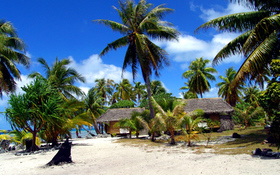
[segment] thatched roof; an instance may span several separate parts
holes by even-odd
[[[207,114],[216,113],[230,113],[234,111],[233,107],[226,102],[221,98],[204,98],[200,99],[188,99],[184,101],[187,103],[185,107],[185,112],[190,112],[197,109],[201,109],[205,111],[203,112]]]
[[[114,121],[118,121],[123,118],[130,118],[132,113],[135,111],[136,112],[142,113],[145,109],[146,108],[119,108],[117,109],[109,109],[97,119],[97,122],[105,122]]]

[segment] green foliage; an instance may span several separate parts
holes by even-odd
[[[232,106],[235,106],[237,102],[239,102],[242,95],[242,93],[241,91],[243,88],[244,83],[240,83],[238,86],[234,86],[233,87],[232,82],[236,74],[236,70],[233,69],[233,67],[228,68],[230,69],[226,69],[225,73],[225,77],[221,75],[219,77],[222,81],[217,84],[217,85],[219,88],[218,95],[220,96],[228,103]]]
[[[276,147],[277,145],[279,151],[280,146],[280,114],[278,114],[280,113],[276,114],[276,116],[275,116],[271,125],[271,129],[270,129],[272,137],[273,137],[275,142],[276,142]]]
[[[220,122],[216,120],[214,121],[212,121],[212,120],[208,118],[207,120],[206,118],[207,127],[201,128],[202,129],[202,133],[207,139],[206,147],[207,145],[208,147],[209,142],[211,139],[214,127],[216,126],[218,127],[220,126]]]
[[[262,80],[258,79],[258,75],[261,74],[263,78],[267,72],[267,68],[272,59],[276,59],[279,55],[279,28],[280,20],[279,1],[273,0],[268,1],[268,0],[233,0],[231,1],[245,2],[244,4],[255,9],[256,11],[241,12],[227,15],[213,19],[200,26],[197,30],[202,29],[214,28],[221,32],[232,32],[241,34],[225,45],[217,54],[213,60],[213,64],[217,64],[232,55],[242,54],[245,58],[243,63],[239,69],[233,81],[233,86],[236,86],[247,79],[251,81],[255,79],[258,82],[262,83]]]
[[[259,100],[261,106],[262,106],[269,116],[271,118],[278,113],[279,113],[280,109],[280,78],[279,80],[280,74],[280,60],[274,60],[271,62],[271,66],[270,69],[273,76],[273,78],[268,83],[266,90],[260,95]]]
[[[245,130],[248,126],[252,126],[255,125],[255,122],[258,122],[262,120],[265,116],[263,109],[264,108],[254,106],[254,104],[246,103],[247,102],[244,102],[237,104],[235,108],[235,113],[233,117],[235,124],[241,124],[245,126]]]
[[[215,69],[211,67],[206,67],[206,65],[211,61],[207,59],[204,60],[201,56],[201,58],[196,58],[196,60],[192,61],[189,67],[188,66],[189,70],[185,71],[182,76],[187,79],[188,79],[188,83],[189,91],[196,93],[201,95],[201,99],[203,93],[208,92],[211,87],[209,81],[207,80],[216,81],[215,76],[211,75],[214,73],[217,73],[216,69]]]
[[[0,76],[0,97],[2,97],[2,92],[5,92],[7,94],[11,92],[14,92],[16,88],[16,83],[14,79],[14,78],[19,79],[20,79],[20,72],[16,66],[20,64],[28,68],[30,62],[30,58],[26,56],[25,51],[25,44],[17,35],[16,30],[12,24],[3,20],[0,20]]]
[[[163,101],[162,105],[160,105],[155,101],[153,97],[152,96],[152,100],[153,106],[157,109],[156,112],[156,118],[157,118],[161,119],[162,123],[161,123],[163,127],[161,128],[165,131],[169,131],[171,136],[171,144],[175,144],[175,141],[174,132],[178,129],[179,125],[179,121],[181,117],[185,114],[184,109],[184,103],[183,101],[175,100],[166,101],[164,98]]]
[[[155,95],[153,97],[156,102],[161,106],[165,106],[163,105],[170,102],[168,101],[173,101],[177,98],[173,96],[172,97],[172,93],[163,93]],[[145,107],[146,109],[149,108],[149,104],[148,99],[144,99],[144,101],[143,99],[139,107]]]
[[[129,100],[124,100],[120,101],[116,103],[115,103],[109,107],[111,108],[109,109],[118,108],[133,108],[135,105],[135,103]]]
[[[35,145],[36,134],[41,130],[44,125],[50,125],[54,126],[65,121],[66,117],[64,115],[60,115],[67,110],[63,107],[64,101],[61,95],[48,84],[46,82],[43,78],[38,77],[28,85],[21,88],[26,93],[17,95],[11,94],[9,101],[9,107],[5,111],[7,121],[11,124],[12,128],[18,130],[18,131],[25,130],[33,134],[32,147],[32,151],[38,149]]]
[[[198,125],[202,120],[203,119],[202,116],[204,115],[204,111],[200,109],[198,109],[193,111],[189,113],[188,113],[181,118],[179,124],[183,132],[183,133],[186,137],[186,141],[188,144],[188,146],[191,146],[191,140],[195,139],[196,140],[200,139],[199,138],[197,134],[200,132],[198,130],[197,132],[198,126]]]

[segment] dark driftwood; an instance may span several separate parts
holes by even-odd
[[[46,164],[50,166],[55,165],[57,165],[62,162],[72,163],[70,162],[72,162],[71,157],[71,142],[69,142],[68,137],[67,139],[62,145],[58,152],[49,163]]]

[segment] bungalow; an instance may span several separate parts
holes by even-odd
[[[220,123],[220,131],[229,130],[235,129],[234,128],[234,124],[231,116],[234,111],[233,107],[226,102],[221,98],[202,98],[200,99],[189,99],[183,100],[186,102],[185,111],[185,112],[189,112],[193,111],[197,109],[201,109],[204,110],[204,116],[205,118],[209,118],[213,121],[218,120]]]
[[[205,118],[209,118],[213,121],[218,120],[220,123],[220,131],[229,130],[234,129],[234,125],[231,116],[234,110],[232,107],[221,98],[203,98],[201,99],[189,99],[183,100],[186,102],[185,111],[185,112],[189,112],[193,111],[197,109],[201,109],[204,110],[204,116]],[[119,108],[115,109],[109,109],[97,119],[97,123],[98,123],[101,130],[104,128],[106,133],[111,134],[115,133],[118,134],[125,134],[128,132],[126,129],[120,128],[115,128],[114,126],[120,119],[125,118],[130,118],[133,111],[141,113],[146,109],[143,108]]]
[[[142,112],[146,109],[142,108],[118,108],[116,109],[109,109],[97,119],[97,124],[98,122],[99,126],[104,126],[105,132],[109,134],[114,134],[112,133],[121,134],[125,134],[127,131],[125,129],[119,128],[115,128],[114,126],[120,119],[125,118],[130,118],[132,113],[135,112],[143,113]],[[104,125],[105,123],[105,127]]]

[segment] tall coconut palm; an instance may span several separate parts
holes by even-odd
[[[245,58],[245,60],[237,72],[233,81],[233,85],[236,86],[247,78],[254,77],[258,74],[261,74],[268,66],[271,61],[279,56],[280,42],[279,43],[280,27],[280,2],[277,0],[230,0],[233,2],[243,3],[250,7],[255,11],[237,13],[224,16],[211,20],[200,26],[195,30],[203,29],[214,28],[222,32],[236,32],[241,34],[230,42],[220,50],[213,60],[213,64],[216,65],[224,59],[232,55],[243,54]]]
[[[157,80],[153,80],[151,83],[151,91],[152,95],[156,95],[161,93],[165,93],[167,92],[163,85],[161,81]]]
[[[128,46],[124,60],[123,65],[123,71],[130,65],[132,69],[133,77],[134,79],[137,74],[137,66],[140,65],[142,75],[147,86],[147,90],[149,99],[149,105],[151,112],[152,119],[154,116],[154,110],[153,110],[150,98],[151,97],[150,82],[150,75],[154,72],[156,76],[159,76],[159,71],[164,65],[168,65],[169,62],[166,51],[161,48],[152,42],[149,38],[150,36],[152,39],[171,40],[178,40],[178,31],[172,27],[172,24],[162,20],[165,15],[173,11],[172,9],[164,7],[164,5],[160,5],[152,9],[152,4],[146,2],[146,0],[140,0],[138,4],[136,4],[131,0],[127,0],[124,2],[119,1],[120,8],[113,7],[118,13],[121,19],[121,23],[109,20],[100,19],[93,21],[109,27],[113,30],[119,32],[124,35],[124,36],[108,44],[105,48],[100,54],[100,56],[103,56],[111,50],[120,48],[126,46]]]
[[[94,88],[91,88],[88,92],[84,99],[83,100],[86,106],[87,113],[86,111],[86,113],[89,117],[92,124],[93,122],[93,125],[97,134],[101,134],[97,125],[96,119],[102,115],[105,111],[102,104],[102,99],[94,90]]]
[[[217,85],[219,88],[218,95],[222,97],[228,103],[232,106],[235,106],[238,101],[240,102],[242,96],[242,92],[241,91],[243,88],[244,83],[241,83],[237,86],[233,86],[232,82],[236,74],[236,72],[233,68],[233,67],[228,68],[230,69],[226,69],[225,73],[225,77],[221,75],[219,77],[222,81],[217,84]]]
[[[189,83],[187,82],[183,83],[186,85],[182,87],[178,90],[189,90],[186,92],[181,92],[181,94],[183,98],[183,99],[187,99],[198,98],[197,93],[193,92],[192,93],[189,89]]]
[[[264,85],[266,81],[267,83],[270,79],[269,76],[271,76],[270,70],[267,68],[266,67],[263,71],[251,76],[251,78],[250,82],[252,82],[254,79],[255,85],[258,85],[262,91],[263,89],[264,91]]]
[[[43,67],[45,70],[46,77],[45,78],[47,81],[53,88],[58,90],[65,98],[74,98],[73,94],[74,95],[80,96],[84,94],[83,93],[80,88],[79,88],[73,84],[76,82],[85,82],[85,78],[81,75],[74,69],[67,66],[71,63],[69,59],[64,59],[60,61],[56,60],[54,64],[50,67],[47,63],[43,58],[39,58],[38,61]],[[37,72],[34,72],[29,75],[29,77],[33,78],[37,76],[42,77],[44,76]]]
[[[142,99],[145,93],[146,93],[145,88],[146,88],[145,85],[141,84],[141,82],[136,82],[134,85],[133,90],[134,94],[136,97],[136,99],[139,106],[140,102]]]
[[[16,66],[16,64],[21,64],[25,66],[26,67],[28,67],[31,59],[24,54],[25,50],[25,45],[23,41],[19,38],[18,37],[14,27],[13,26],[10,22],[6,22],[2,20],[0,20],[0,97],[2,97],[4,91],[7,95],[10,92],[14,92],[16,88],[16,83],[14,79],[20,79],[20,72]]]
[[[95,80],[96,86],[95,84],[94,90],[97,94],[98,95],[103,99],[103,104],[105,104],[108,99],[109,101],[109,99],[112,94],[114,89],[115,83],[113,80],[109,79],[101,78],[103,79],[97,79]]]
[[[115,96],[116,96],[118,101],[123,100],[128,100],[135,101],[135,98],[132,87],[133,88],[128,79],[124,79],[119,83],[115,84],[116,89]]]
[[[243,96],[244,101],[251,104],[254,103],[258,106],[259,106],[259,104],[258,99],[261,94],[260,89],[255,86],[248,86],[250,87],[246,87],[244,90],[244,98]]]
[[[206,64],[210,62],[210,60],[206,59],[204,60],[201,56],[200,58],[196,58],[196,60],[192,61],[189,67],[189,68],[190,69],[183,73],[183,77],[189,80],[189,91],[193,92],[194,93],[200,94],[201,98],[203,93],[208,92],[211,87],[211,86],[208,80],[214,81],[216,80],[212,73],[216,73],[217,72],[216,69],[215,69],[211,67],[206,67]]]

